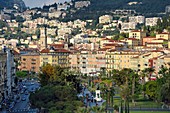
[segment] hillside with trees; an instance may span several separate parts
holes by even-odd
[[[0,10],[4,8],[4,7],[9,8],[13,8],[14,4],[18,4],[19,7],[23,9],[26,9],[25,3],[21,0],[0,0]]]
[[[104,14],[112,13],[114,11],[118,9],[127,9],[136,10],[136,11],[138,14],[149,15],[160,13],[166,12],[165,11],[165,7],[170,4],[169,0],[90,0],[91,3],[92,4],[87,7],[82,8],[75,12],[67,16],[69,17],[64,20],[70,19],[73,20],[77,18],[84,19],[82,20],[89,19],[96,19],[100,16]],[[134,4],[130,5],[128,3],[130,2],[138,2],[138,4]],[[74,0],[74,3],[78,1],[83,1],[81,0]]]

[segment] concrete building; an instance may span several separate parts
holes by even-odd
[[[48,13],[48,17],[51,18],[59,18],[61,16],[62,12],[60,11],[54,11],[56,12],[52,12]]]
[[[146,46],[146,44],[152,42],[152,40],[156,39],[156,37],[150,37],[152,36],[148,37],[143,37],[142,41],[142,45]]]
[[[112,50],[107,51],[106,54],[106,68],[107,72],[112,71],[110,70],[116,69],[120,70],[124,68],[131,68],[131,58],[134,57],[138,56],[139,54],[139,52],[137,51],[129,51],[131,50],[127,51],[117,51],[112,49]]]
[[[129,18],[129,22],[135,22],[137,25],[137,23],[142,24],[145,22],[145,16],[130,16]]]
[[[139,39],[133,38],[127,38],[123,40],[120,41],[125,42],[126,42],[129,48],[134,48],[134,47],[139,45],[140,43]]]
[[[166,13],[170,13],[170,5],[168,5],[167,7],[166,5],[165,12]]]
[[[21,55],[21,66],[20,70],[23,71],[35,72],[39,72],[40,70],[40,57],[39,53],[27,53],[29,54],[25,54]]]
[[[146,32],[135,30],[131,31],[129,34],[129,38],[135,38],[139,40],[140,40],[140,44],[138,45],[142,45],[142,41],[143,37],[146,37]]]
[[[121,30],[134,30],[136,27],[136,23],[134,22],[124,22],[122,23],[121,24]]]
[[[156,34],[156,39],[157,39],[161,38],[166,40],[170,40],[170,33],[160,33]]]
[[[5,97],[5,90],[7,77],[6,72],[7,71],[6,66],[6,59],[7,57],[5,53],[0,53],[0,57],[1,55],[0,60],[0,103]]]
[[[104,16],[100,16],[99,19],[99,23],[103,24],[107,23],[111,23],[113,21],[113,17],[110,15],[102,15]]]
[[[118,15],[129,15],[136,14],[136,11],[134,10],[115,10],[115,12],[114,13]]]
[[[157,24],[158,19],[162,19],[159,17],[153,17],[151,18],[146,18],[145,21],[145,26],[156,26]]]
[[[11,50],[4,48],[0,53],[0,96],[1,94],[0,99],[1,102],[4,99],[8,99],[12,97],[13,97],[13,91],[15,87],[14,81],[15,77],[15,70],[16,72],[15,68],[14,57],[12,50]]]
[[[70,66],[69,61],[69,57],[70,51],[69,51],[65,49],[61,49],[63,48],[56,49],[52,47],[50,48],[52,49],[43,49],[40,53],[40,67],[44,65],[49,64],[54,65],[52,66],[58,65],[62,67],[68,67]]]
[[[90,5],[90,1],[78,1],[76,2],[75,3],[75,8],[77,8],[88,7]]]

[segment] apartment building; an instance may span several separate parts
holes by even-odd
[[[135,38],[127,38],[123,40],[120,41],[125,42],[126,42],[129,48],[134,48],[136,46],[140,45],[140,40]]]
[[[146,44],[152,42],[152,40],[156,39],[156,37],[148,36],[150,37],[143,37],[142,41],[142,45],[146,46]]]
[[[124,22],[122,23],[121,24],[121,30],[132,30],[136,29],[136,23],[134,22]]]
[[[129,22],[135,22],[137,25],[137,23],[142,24],[145,22],[145,16],[130,16],[129,18]]]
[[[156,26],[157,24],[158,19],[162,19],[159,17],[154,17],[150,18],[145,18],[145,26]]]
[[[129,32],[129,38],[135,38],[139,40],[140,40],[139,46],[140,45],[142,45],[142,40],[145,36],[146,38],[146,32],[136,30],[132,30],[134,31]]]
[[[157,58],[163,55],[163,51],[155,50],[151,51],[145,51],[145,53],[141,53],[140,55],[133,57],[130,59],[131,63],[131,69],[138,71],[141,71],[145,69],[146,68],[154,68],[152,67],[156,65],[154,64],[155,65],[151,64],[154,63],[156,59]],[[160,68],[161,66],[158,67]],[[163,64],[159,64],[161,65]]]
[[[161,38],[166,40],[170,40],[170,33],[160,33],[156,34],[156,39],[160,39]]]
[[[14,88],[15,90],[14,78],[15,80],[15,70],[16,72],[15,68],[14,57],[12,50],[11,50],[4,48],[0,53],[0,79],[0,101],[4,100],[2,99],[6,99],[14,96],[13,95],[13,93],[12,95]]]
[[[54,66],[57,65],[58,65],[62,67],[67,67],[71,66],[69,64],[69,57],[70,51],[69,51],[65,49],[59,48],[61,49],[57,49],[51,48],[52,49],[45,48],[47,49],[43,49],[40,53],[40,67],[46,64],[50,64]]]
[[[40,68],[40,57],[39,53],[29,53],[21,55],[21,65],[20,70],[23,71],[35,72],[39,72],[40,71],[39,66]]]
[[[99,17],[99,22],[100,24],[111,23],[113,21],[113,17],[110,15],[104,15]]]
[[[92,51],[88,49],[81,49],[76,51],[75,49],[76,52],[74,52],[71,54],[69,56],[70,65],[71,69],[81,72],[83,74],[87,74],[89,76],[97,76],[100,72],[103,67],[104,69],[106,64],[105,61],[105,54],[107,49],[105,48],[101,48],[103,49],[100,49],[96,51]]]
[[[138,56],[139,54],[139,52],[137,51],[126,50],[122,51],[118,51],[111,49],[112,50],[108,50],[106,53],[106,70],[108,71],[112,71],[110,70],[116,69],[120,70],[124,68],[131,68],[131,58],[134,57]]]
[[[88,7],[90,5],[90,1],[78,1],[76,2],[75,3],[75,8],[77,8]]]
[[[0,55],[1,56],[0,59],[0,103],[2,101],[5,95],[4,96],[5,91],[4,93],[5,90],[7,77],[6,72],[7,71],[6,67],[7,69],[6,65],[6,61],[7,55],[6,54],[1,52]]]

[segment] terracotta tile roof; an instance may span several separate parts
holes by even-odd
[[[158,39],[153,39],[156,40],[167,40],[163,38],[156,38]]]
[[[112,39],[106,38],[102,39],[103,40],[107,40],[112,41]]]
[[[133,56],[135,57],[131,57],[134,58],[139,58],[139,56]]]
[[[112,49],[107,52],[115,52],[117,50],[114,49]]]
[[[164,32],[160,33],[157,34],[170,34],[170,33]]]
[[[153,50],[150,52],[162,52],[164,51],[158,50]]]
[[[54,49],[54,51],[52,51],[52,52],[57,53],[61,53],[59,52],[64,53],[69,53],[71,52],[65,49]],[[40,52],[43,53],[50,53],[51,51],[49,49],[44,49]]]
[[[69,53],[71,52],[65,49],[55,49],[56,52],[61,52],[65,53]]]
[[[145,56],[150,56],[151,54],[150,53],[148,54],[142,55]]]
[[[133,38],[128,38],[128,40],[137,40],[139,39]]]
[[[48,49],[44,49],[40,52],[43,53],[49,53],[51,51]]]
[[[97,50],[99,51],[105,51],[109,48],[101,48],[99,49]]]
[[[130,32],[142,32],[138,30],[137,30],[133,30]]]
[[[55,48],[64,48],[64,44],[51,44],[49,45]]]
[[[156,42],[149,42],[146,44],[162,44],[164,43]]]
[[[20,53],[15,50],[13,50],[14,55],[19,55]]]

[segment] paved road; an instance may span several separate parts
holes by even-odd
[[[40,87],[39,83],[38,83],[35,81],[26,81],[21,83],[19,84],[21,84],[19,88],[18,86],[19,91],[20,91],[18,95],[19,97],[19,99],[15,101],[17,101],[15,105],[11,110],[11,112],[8,112],[5,110],[0,111],[0,113],[36,113],[37,111],[37,109],[30,109],[29,97],[31,92],[35,92],[37,88],[38,89]],[[22,93],[20,92],[25,89],[27,89]],[[22,98],[25,98],[25,100],[22,100]]]

